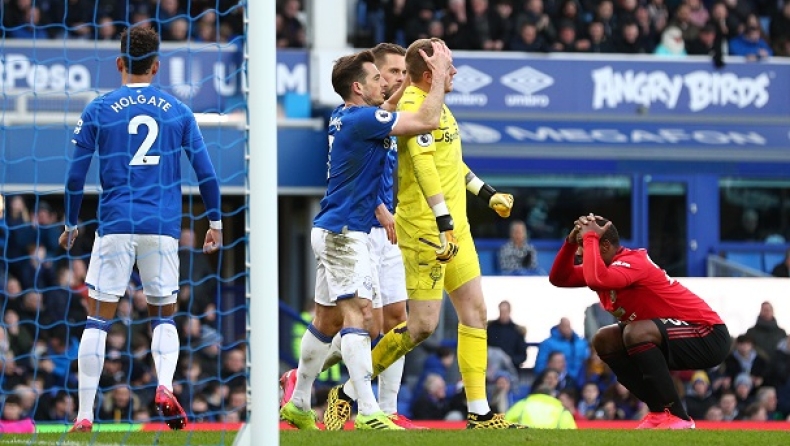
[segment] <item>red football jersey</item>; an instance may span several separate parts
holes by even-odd
[[[553,264],[550,275],[551,284],[561,287],[576,287],[587,286],[598,294],[602,306],[619,320],[625,322],[658,318],[667,319],[676,319],[699,324],[724,324],[719,316],[704,300],[672,278],[652,261],[644,249],[633,250],[621,247],[608,268],[600,255],[598,235],[589,232],[584,238],[584,265],[573,265],[577,245],[564,242]]]

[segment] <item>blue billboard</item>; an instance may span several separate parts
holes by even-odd
[[[625,58],[614,55],[602,57],[575,57],[567,55],[548,56],[507,53],[491,56],[462,53],[453,58],[458,72],[454,79],[454,91],[447,95],[446,102],[457,115],[485,113],[520,114],[526,113],[636,115],[653,114],[661,116],[691,115],[695,116],[716,115],[788,116],[790,112],[790,82],[790,64],[782,62],[758,63],[731,62],[721,69],[716,69],[708,59],[694,58],[671,60],[652,57]]]

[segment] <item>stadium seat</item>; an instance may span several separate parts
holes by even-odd
[[[557,253],[557,249],[552,249],[550,250],[538,250],[538,263],[539,267],[547,273],[550,271],[555,258]]]
[[[760,271],[764,271],[763,265],[763,261],[762,256],[760,252],[727,252],[727,260],[735,263],[755,269]]]
[[[479,250],[478,254],[481,270],[481,274],[484,276],[498,275],[497,255],[496,251],[490,250]]]
[[[778,264],[783,262],[785,257],[785,253],[764,252],[763,255],[763,259],[764,271],[770,274],[774,267]]]

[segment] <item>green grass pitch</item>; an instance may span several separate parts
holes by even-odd
[[[694,446],[749,445],[769,446],[790,444],[790,431],[699,430],[695,431],[578,430],[574,431],[539,430],[485,431],[468,431],[435,430],[429,431],[385,432],[356,431],[324,432],[280,431],[280,445],[285,446],[458,446],[509,446],[514,445],[537,446],[565,446],[630,445],[645,446],[690,445]],[[153,432],[72,434],[0,435],[0,445],[121,446],[167,446],[171,445],[188,446],[232,445],[235,432],[170,432]],[[255,446],[270,446],[275,444],[268,439],[254,439]]]

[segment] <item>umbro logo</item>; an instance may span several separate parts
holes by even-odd
[[[492,80],[491,76],[468,65],[463,65],[457,68],[457,72],[453,78],[453,87],[457,92],[467,94],[471,93],[490,84]]]
[[[525,95],[532,95],[554,84],[554,78],[531,67],[527,66],[504,75],[500,79],[501,83],[506,86]]]

